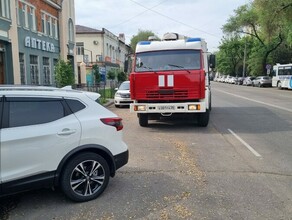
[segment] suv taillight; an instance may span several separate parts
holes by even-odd
[[[116,127],[117,132],[118,131],[123,129],[122,118],[117,117],[115,118],[102,118],[100,119],[103,123],[107,125]]]

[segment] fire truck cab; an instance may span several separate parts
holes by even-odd
[[[215,68],[215,55],[208,56],[207,48],[207,44],[203,38],[190,38],[174,33],[166,33],[161,41],[143,41],[138,43],[136,48],[133,65],[133,70],[130,75],[130,86],[131,98],[134,102],[130,106],[130,111],[138,114],[139,124],[144,127],[148,125],[148,120],[171,116],[179,114],[187,117],[196,118],[199,126],[207,126],[209,121],[209,116],[211,108],[211,90],[209,80],[209,67]]]

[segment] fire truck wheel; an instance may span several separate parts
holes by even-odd
[[[148,115],[146,114],[141,114],[140,112],[139,117],[139,125],[142,127],[147,127],[148,125]]]
[[[209,119],[209,110],[207,109],[205,113],[199,113],[198,118],[198,125],[201,127],[206,127],[208,125]]]

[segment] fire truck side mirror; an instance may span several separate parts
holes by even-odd
[[[216,56],[213,54],[212,53],[209,57],[209,67],[213,69],[214,67],[215,69],[216,63]]]

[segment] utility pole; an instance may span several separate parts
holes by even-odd
[[[242,77],[246,76],[245,75],[245,71],[246,59],[246,48],[247,44],[246,37],[245,38],[245,42],[244,55],[243,64],[243,68]]]

